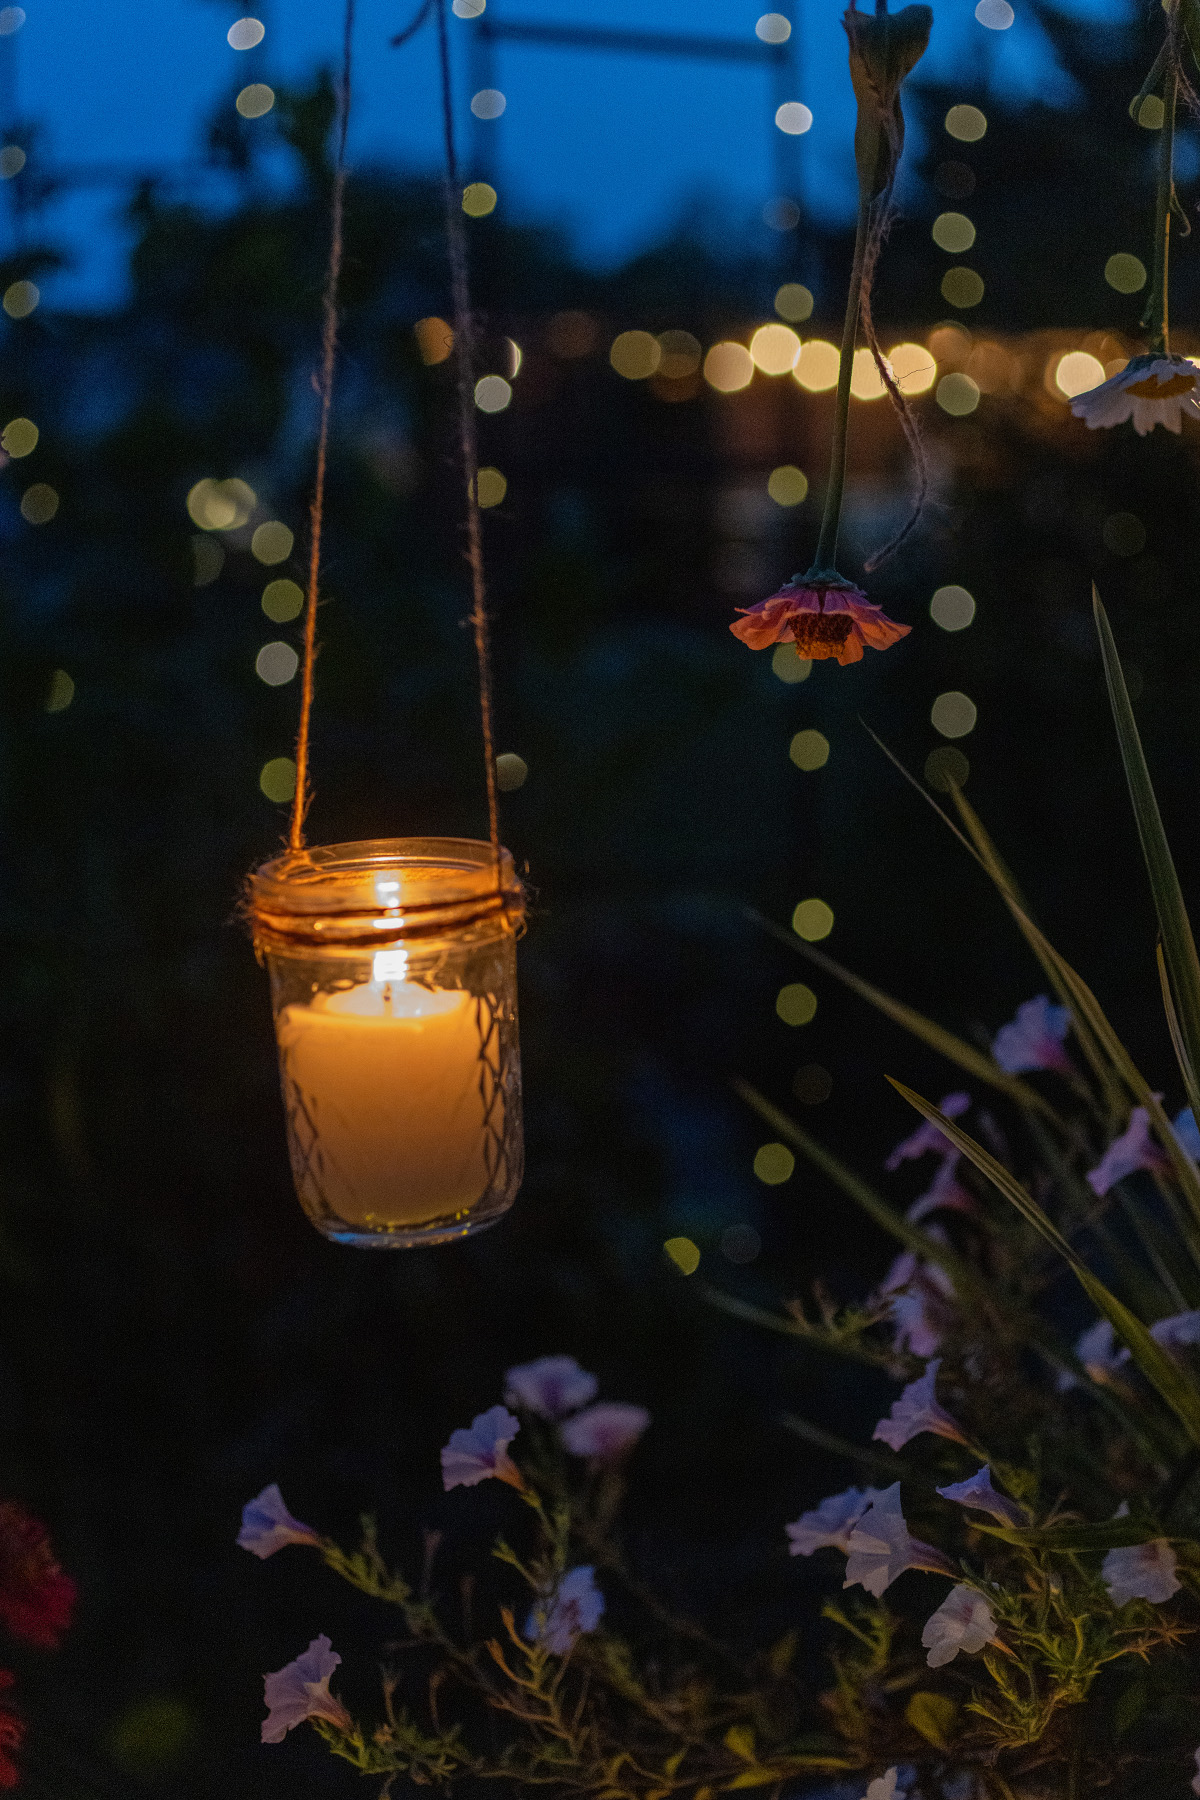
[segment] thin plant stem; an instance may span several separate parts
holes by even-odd
[[[1173,181],[1173,153],[1178,86],[1178,71],[1173,62],[1168,67],[1163,90],[1164,114],[1160,137],[1154,257],[1153,284],[1145,318],[1152,333],[1150,347],[1153,353],[1169,354],[1169,324],[1168,281],[1170,224],[1174,198]]]
[[[860,310],[861,284],[867,244],[871,201],[867,195],[860,193],[854,252],[840,352],[839,373],[830,460],[830,470],[819,540],[810,576],[836,574],[837,547],[845,478],[848,420],[854,357]]]

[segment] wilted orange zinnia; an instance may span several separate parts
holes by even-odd
[[[753,607],[736,609],[745,616],[733,623],[729,629],[752,649],[762,649],[792,639],[801,658],[813,660],[835,657],[842,666],[862,660],[864,646],[883,650],[911,631],[911,627],[890,620],[878,605],[868,601],[864,593],[849,583],[801,577],[784,585],[778,592]]]

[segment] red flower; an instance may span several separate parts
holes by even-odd
[[[20,1717],[4,1700],[0,1698],[0,1789],[10,1789],[15,1787],[19,1780],[19,1770],[10,1753],[19,1749],[24,1736],[24,1723]],[[13,1685],[14,1677],[8,1670],[0,1670],[0,1693]]]
[[[788,582],[775,594],[751,608],[736,608],[746,616],[730,625],[731,631],[756,651],[792,638],[801,657],[813,660],[836,657],[841,666],[861,660],[864,646],[884,650],[912,629],[891,620],[857,588],[849,583],[813,578]]]
[[[77,1592],[74,1580],[63,1572],[53,1553],[46,1528],[16,1502],[0,1503],[0,1620],[16,1638],[39,1648],[54,1649],[70,1624]]]

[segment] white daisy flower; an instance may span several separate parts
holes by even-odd
[[[1119,374],[1072,399],[1071,411],[1091,428],[1112,427],[1131,419],[1138,434],[1142,437],[1160,423],[1174,433],[1179,433],[1184,412],[1200,418],[1200,367],[1187,358],[1163,352],[1134,357]]]

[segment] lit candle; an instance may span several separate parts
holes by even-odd
[[[466,990],[429,988],[404,979],[407,958],[401,949],[376,953],[372,980],[350,989],[316,995],[309,1006],[287,1005],[277,1017],[277,1030],[286,1102],[291,1114],[295,1176],[302,1198],[314,1211],[375,1230],[416,1225],[464,1212],[477,1203],[494,1173],[496,1141],[504,1134],[503,1094],[493,1096],[492,1072],[482,1057],[478,1009],[483,1003]],[[494,1096],[491,1124],[486,1114]]]

